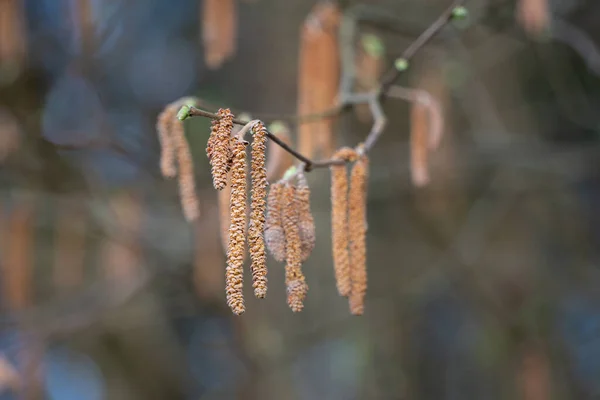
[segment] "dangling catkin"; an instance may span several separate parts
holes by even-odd
[[[213,185],[217,190],[221,190],[227,185],[227,174],[229,167],[230,154],[229,151],[229,140],[233,127],[233,115],[229,109],[219,109],[218,113],[219,117],[218,124],[213,124],[207,147],[207,155],[212,166],[212,171]]]
[[[411,173],[412,181],[415,186],[420,187],[427,185],[430,181],[428,169],[429,136],[428,127],[428,111],[425,105],[418,101],[414,101],[411,106],[411,129],[410,133],[411,155]]]
[[[246,143],[236,137],[230,139],[236,142],[232,145],[233,161],[231,169],[231,198],[230,202],[231,218],[229,233],[229,241],[227,258],[226,277],[226,290],[227,302],[234,314],[241,315],[245,310],[243,291],[243,265],[245,250],[245,227],[247,222],[246,205],[247,194],[246,191],[246,153],[245,151]]]
[[[251,213],[248,239],[252,263],[251,267],[254,291],[256,298],[265,298],[267,290],[267,277],[266,254],[264,236],[267,180],[266,175],[265,161],[266,141],[267,141],[266,130],[263,124],[260,122],[254,126],[253,133],[253,139],[251,153],[252,158],[251,165],[252,192],[251,197]]]
[[[298,225],[298,211],[295,205],[296,190],[294,186],[287,184],[283,187],[283,209],[282,218],[285,236],[286,260],[285,275],[285,279],[287,290],[287,303],[294,313],[302,311],[304,298],[308,289],[301,268],[301,244]]]
[[[349,200],[348,221],[350,260],[351,265],[350,270],[351,281],[352,283],[349,299],[350,310],[353,315],[361,315],[364,310],[364,298],[366,293],[367,287],[366,252],[366,233],[367,229],[366,212],[368,168],[368,159],[366,155],[362,155],[354,164],[351,173],[350,181]]]
[[[204,47],[205,63],[209,69],[217,69],[236,52],[237,28],[237,8],[234,0],[203,0],[202,38]]]
[[[297,177],[296,200],[296,205],[298,212],[298,224],[301,243],[301,263],[308,259],[314,248],[316,239],[315,234],[315,228],[314,219],[311,212],[310,205],[310,189],[308,185],[304,174],[300,173]]]
[[[196,194],[195,185],[195,178],[192,158],[188,143],[185,137],[183,122],[175,118],[176,113],[175,111],[171,125],[171,137],[174,143],[178,162],[178,175],[179,181],[180,199],[185,218],[189,221],[197,219],[200,215],[199,202]]]
[[[351,290],[350,269],[349,265],[348,242],[348,179],[345,165],[333,165],[330,167],[331,175],[331,194],[332,216],[332,247],[335,275],[337,287],[339,294],[343,296],[348,296]],[[356,159],[356,153],[352,148],[344,147],[339,150],[335,153],[334,158],[349,161]]]
[[[335,106],[339,83],[340,64],[337,33],[341,17],[341,13],[338,6],[330,2],[325,3],[321,2],[317,4],[306,20],[301,31],[299,58],[298,91],[298,115],[304,115],[323,112]],[[299,151],[309,157],[313,157],[316,152],[320,152],[322,157],[329,157],[334,147],[333,125],[334,117],[327,117],[317,121],[300,124],[298,128],[299,136]]]
[[[267,172],[267,179],[269,182],[280,179],[283,175],[294,163],[294,159],[292,155],[272,140],[268,143],[268,155],[266,168]],[[269,131],[290,147],[293,147],[289,129],[283,122],[273,122],[269,127]]]
[[[271,184],[267,200],[267,212],[265,228],[265,239],[267,248],[276,261],[282,262],[286,259],[285,237],[282,219],[283,201],[283,194],[284,184],[278,181],[277,183]]]
[[[161,148],[160,167],[162,175],[166,178],[172,178],[176,176],[175,155],[175,147],[171,133],[172,127],[175,120],[177,111],[176,108],[169,105],[160,113],[157,119],[156,127]]]

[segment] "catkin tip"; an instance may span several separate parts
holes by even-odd
[[[308,289],[308,287],[304,281],[300,279],[297,279],[287,283],[287,301],[288,305],[293,312],[301,312],[304,307],[304,302]]]

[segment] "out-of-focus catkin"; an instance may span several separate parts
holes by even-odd
[[[366,211],[367,191],[368,169],[368,157],[363,154],[354,164],[351,171],[349,197],[348,221],[350,264],[350,275],[352,284],[349,299],[350,310],[353,315],[361,315],[364,310],[364,299],[367,288],[366,249],[367,218]]]
[[[429,140],[427,107],[419,101],[414,101],[411,106],[411,129],[410,133],[411,153],[411,171],[412,181],[415,186],[420,187],[427,185],[430,180],[428,166]]]
[[[0,162],[4,161],[4,159],[17,150],[20,144],[22,133],[21,127],[15,116],[6,109],[0,108]]]
[[[340,295],[345,296],[349,296],[351,289],[350,270],[348,248],[348,179],[345,165],[333,165],[330,167],[331,177],[331,196],[332,218],[332,247],[334,267],[337,288]],[[339,150],[335,153],[334,158],[347,161],[351,161],[356,159],[356,153],[352,148],[344,147]]]
[[[355,63],[356,78],[354,90],[359,93],[371,91],[375,89],[379,83],[379,79],[385,70],[385,48],[382,41],[376,35],[370,34],[363,34],[358,44]],[[353,105],[357,118],[362,122],[369,122],[373,119],[370,107],[367,103]]]
[[[267,212],[265,228],[265,239],[267,247],[272,256],[279,262],[283,262],[286,258],[285,237],[282,218],[283,202],[283,193],[284,183],[278,182],[271,185],[267,199]]]
[[[0,64],[7,62],[14,63],[12,64],[20,67],[24,60],[26,55],[26,34],[23,4],[22,0],[2,0],[0,3]]]
[[[247,223],[246,202],[247,198],[246,167],[246,153],[245,151],[246,143],[235,137],[230,140],[236,142],[232,144],[233,161],[231,168],[231,197],[230,201],[231,219],[229,233],[229,241],[227,258],[226,277],[226,290],[227,302],[234,314],[241,315],[245,310],[243,291],[243,264],[245,252],[245,227]]]
[[[322,2],[317,4],[307,18],[302,28],[300,41],[298,87],[298,115],[304,115],[322,112],[335,106],[339,84],[340,64],[337,33],[341,17],[341,13],[338,6],[331,2],[324,3]],[[313,157],[316,153],[320,153],[322,157],[330,157],[335,145],[333,130],[334,118],[328,117],[312,122],[300,124],[298,128],[299,136],[299,151],[309,157]]]
[[[251,165],[252,192],[251,197],[251,212],[248,239],[251,258],[252,262],[251,267],[254,292],[256,297],[263,298],[266,296],[267,288],[267,274],[265,241],[264,239],[267,179],[265,166],[266,162],[265,158],[267,135],[266,129],[262,123],[258,122],[253,129],[253,139],[251,151],[252,160]]]
[[[283,201],[282,219],[285,236],[286,259],[285,276],[288,297],[287,299],[289,307],[295,312],[300,312],[303,308],[303,302],[308,289],[301,268],[301,243],[298,222],[298,211],[295,205],[296,192],[296,188],[289,184],[285,184],[282,195]]]
[[[549,5],[548,0],[519,0],[517,4],[516,16],[518,20],[527,32],[529,34],[533,36],[542,34],[549,24],[551,15],[549,11]]]
[[[160,167],[162,175],[166,178],[172,178],[176,176],[175,155],[175,146],[171,134],[172,126],[175,119],[177,111],[175,107],[167,106],[159,115],[157,119],[156,127],[161,148]]]
[[[266,168],[267,172],[267,180],[270,182],[280,179],[286,170],[287,170],[293,165],[294,159],[292,155],[272,140],[268,143],[268,155]],[[274,122],[269,127],[269,131],[279,139],[289,146],[293,147],[289,129],[283,122]]]
[[[314,219],[311,212],[310,205],[310,189],[308,185],[304,174],[300,173],[297,177],[296,200],[296,205],[298,212],[298,221],[299,233],[301,241],[301,261],[303,262],[308,259],[314,248],[316,240]]]
[[[233,115],[229,109],[219,109],[218,114],[220,117],[217,124],[213,124],[207,146],[207,154],[212,167],[213,186],[218,190],[222,190],[227,185],[227,173],[230,167],[229,160],[230,160],[229,141],[233,127]]]
[[[202,38],[204,47],[205,63],[209,69],[217,69],[227,60],[231,58],[236,52],[237,36],[237,8],[234,0],[203,0],[202,14],[203,18],[202,23]]]
[[[185,136],[183,122],[175,118],[176,113],[175,111],[171,124],[171,138],[174,143],[178,164],[178,171],[180,199],[184,215],[187,221],[191,221],[197,219],[200,214],[199,203],[196,192],[195,185],[195,180],[193,162],[188,143]]]

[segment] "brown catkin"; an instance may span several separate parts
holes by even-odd
[[[228,247],[229,239],[230,216],[231,212],[230,210],[231,188],[231,170],[228,174],[228,185],[222,190],[217,192],[218,198],[219,220],[221,241],[224,251],[226,252]]]
[[[363,34],[358,44],[355,61],[355,73],[356,77],[354,91],[360,93],[370,91],[376,88],[379,83],[379,79],[385,70],[386,63],[384,46],[381,40],[376,36],[372,34]],[[358,120],[365,123],[373,121],[372,114],[368,103],[360,103],[353,106],[356,115]]]
[[[234,314],[241,315],[245,310],[243,291],[243,263],[245,255],[245,227],[247,222],[246,203],[247,198],[246,187],[246,153],[245,151],[246,143],[235,137],[230,140],[235,141],[232,146],[233,160],[231,170],[231,197],[230,201],[231,219],[229,233],[229,241],[227,258],[226,277],[226,290],[227,302]]]
[[[197,219],[200,214],[199,203],[195,188],[195,180],[193,162],[188,142],[185,137],[183,122],[174,117],[171,123],[171,137],[174,143],[178,162],[178,172],[179,183],[180,199],[184,215],[187,221],[191,221]]]
[[[412,181],[415,186],[420,187],[427,185],[430,181],[428,165],[429,142],[428,121],[428,110],[425,105],[418,101],[413,101],[411,108],[411,130],[410,134],[411,154],[411,173]]]
[[[331,194],[332,216],[332,247],[334,267],[337,288],[340,295],[344,296],[348,296],[351,290],[350,269],[349,263],[348,244],[348,179],[345,165],[333,165],[330,167],[331,175]],[[352,148],[344,147],[339,150],[335,153],[334,158],[350,161],[356,159],[356,153]]]
[[[237,32],[237,8],[235,0],[203,0],[202,14],[203,18],[202,23],[202,38],[204,47],[205,63],[209,69],[217,69],[227,60],[231,58],[236,52]]]
[[[301,241],[301,261],[303,262],[308,259],[314,248],[316,240],[315,227],[314,219],[311,212],[310,205],[310,189],[307,183],[305,175],[302,173],[297,176],[296,205],[298,211],[299,229],[299,233]]]
[[[301,244],[298,223],[298,211],[295,205],[296,188],[290,184],[286,184],[283,188],[282,198],[283,204],[282,220],[285,234],[286,261],[285,274],[285,278],[288,296],[287,301],[289,306],[294,312],[298,312],[302,310],[305,296],[308,289],[301,268]]]
[[[252,192],[251,195],[251,212],[248,239],[251,258],[252,262],[251,267],[254,293],[257,298],[265,298],[267,290],[267,277],[266,252],[264,236],[265,222],[266,196],[267,181],[265,165],[266,161],[265,157],[267,136],[265,126],[260,122],[254,126],[251,153],[252,158],[251,165]]]
[[[298,63],[299,61],[297,114],[304,115],[323,112],[335,106],[338,92],[340,67],[337,32],[341,17],[341,13],[337,4],[320,2],[313,9],[305,21],[301,30]],[[300,124],[298,128],[298,148],[301,153],[312,158],[316,153],[320,153],[322,157],[329,157],[334,147],[335,138],[333,134],[334,117],[326,117],[318,120]]]
[[[286,259],[285,237],[282,219],[283,199],[283,193],[284,183],[278,182],[270,185],[270,188],[267,200],[267,214],[264,234],[267,248],[276,261],[282,262]]]
[[[156,127],[161,148],[160,167],[162,175],[166,178],[172,178],[176,176],[175,155],[175,146],[171,134],[172,126],[175,119],[177,111],[176,108],[169,105],[160,113],[157,119]]]
[[[227,185],[227,173],[230,167],[229,161],[231,155],[229,145],[231,135],[233,127],[233,115],[229,109],[219,109],[218,114],[220,118],[216,127],[216,131],[213,137],[212,131],[207,146],[207,151],[212,167],[213,186],[218,190],[222,190]],[[213,132],[215,127],[213,124]]]
[[[368,157],[364,155],[355,162],[352,168],[350,179],[348,221],[350,260],[351,266],[350,273],[352,285],[349,300],[351,314],[360,315],[364,312],[364,298],[366,293],[367,287],[366,252],[366,243],[367,221],[366,211],[368,168]]]

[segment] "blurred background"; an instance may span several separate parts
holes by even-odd
[[[336,293],[331,254],[329,170],[318,169],[308,175],[317,230],[317,247],[303,267],[310,288],[303,313],[292,313],[285,302],[284,267],[269,257],[269,291],[266,300],[254,299],[246,272],[246,312],[240,318],[231,314],[224,297],[225,258],[220,237],[218,205],[205,152],[211,121],[199,117],[184,122],[193,157],[202,217],[189,224],[181,214],[177,184],[160,176],[156,117],[165,106],[183,96],[194,95],[203,102],[265,117],[268,122],[297,111],[300,32],[318,1],[236,0],[0,0],[0,399],[108,399],[594,399],[600,396],[600,193],[600,3],[593,0],[467,0],[468,18],[448,25],[411,60],[411,68],[396,83],[426,89],[441,103],[445,119],[442,145],[428,156],[429,184],[422,187],[412,184],[411,131],[415,122],[409,103],[390,98],[384,103],[389,125],[372,151],[368,199],[368,289],[364,316],[350,316],[347,301]],[[358,68],[365,87],[450,5],[449,0],[368,0],[339,2],[345,15],[366,16],[348,46],[377,42],[373,68]],[[358,144],[371,128],[370,117],[358,108],[337,118],[334,134],[337,146]]]

